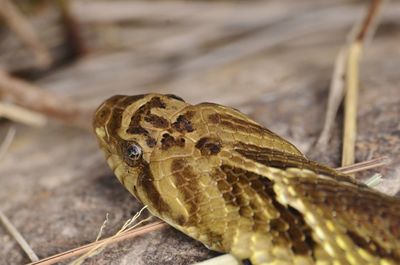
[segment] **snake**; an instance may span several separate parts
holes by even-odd
[[[102,103],[95,112],[93,125],[100,147],[104,152],[107,162],[122,185],[155,216],[214,251],[231,254],[239,260],[248,260],[254,265],[376,265],[391,265],[400,264],[400,199],[382,193],[330,167],[308,159],[292,144],[234,108],[211,103],[189,104],[176,95],[152,93],[132,96],[119,95],[113,96]]]

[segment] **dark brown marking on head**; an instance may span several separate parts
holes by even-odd
[[[164,133],[162,138],[161,141],[161,149],[163,150],[167,150],[175,146],[180,147],[184,147],[185,143],[185,139],[182,137],[178,137],[176,140],[174,137],[167,133]]]
[[[143,118],[144,119],[148,119],[148,122],[151,122],[156,128],[157,126],[156,125],[162,126],[164,122],[166,121],[160,120],[164,118],[151,114],[151,109],[154,108],[166,108],[166,106],[164,102],[159,98],[161,97],[153,97],[151,100],[144,104],[139,108],[136,111],[132,116],[131,119],[128,130],[132,127],[133,128],[141,127],[140,124]]]
[[[210,115],[209,115],[208,119],[210,123],[215,124],[219,124],[221,122],[220,115],[221,114],[215,113]]]
[[[132,134],[138,134],[147,135],[150,133],[147,130],[139,126],[137,127],[128,127],[128,129],[126,131],[127,133]]]
[[[99,124],[104,120],[96,118],[94,124],[106,127],[107,132],[111,136],[109,140],[116,148],[122,158],[127,165],[133,168],[137,171],[138,179],[136,185],[141,188],[147,194],[149,199],[158,212],[162,213],[166,212],[170,213],[171,209],[161,197],[154,184],[154,179],[147,163],[141,158],[136,160],[128,159],[127,148],[132,142],[127,141],[120,138],[117,133],[121,126],[122,119],[122,115],[126,108],[138,100],[143,99],[146,95],[139,95],[135,96],[115,96],[106,101],[102,106],[106,106],[110,111],[110,116],[106,124]],[[161,101],[160,97],[155,97],[139,108],[135,113],[131,119],[130,125],[126,132],[133,134],[149,135],[149,132],[140,126],[140,122],[142,119],[142,115],[150,112],[151,108],[164,108],[167,106]],[[139,200],[138,192],[135,186],[129,188]],[[122,174],[121,177],[121,181],[124,186],[126,183],[126,178],[130,176]],[[155,145],[154,140],[148,136],[147,143],[149,145]],[[103,116],[108,113],[104,113]]]
[[[273,182],[267,178],[241,169],[225,165],[221,165],[221,169],[224,173],[226,177],[226,181],[232,186],[232,192],[227,192],[224,186],[218,186],[221,192],[232,194],[224,197],[226,204],[239,207],[239,213],[244,218],[248,218],[254,220],[254,229],[262,233],[271,233],[276,234],[273,239],[276,244],[286,245],[289,244],[295,254],[302,255],[313,255],[316,244],[312,237],[312,229],[306,223],[301,213],[290,207],[286,207],[277,201],[275,192],[273,189]],[[246,193],[251,191],[252,194],[258,194],[267,205],[271,203],[279,214],[279,218],[275,219],[268,218],[262,214],[262,209],[265,205],[254,199],[254,197]]]
[[[144,109],[142,105],[132,116],[131,119],[129,126],[130,127],[137,128],[135,127],[140,127],[140,123],[142,119],[142,117],[145,113],[146,112],[145,107]]]
[[[162,101],[160,97],[154,97],[147,103],[146,103],[150,109],[153,108],[161,108],[165,109],[166,108],[166,104]]]
[[[148,122],[154,126],[154,127],[159,128],[165,128],[169,127],[169,123],[167,119],[164,118],[153,114],[147,114],[144,118],[145,121]]]
[[[152,148],[152,147],[156,146],[157,142],[155,139],[149,136],[148,136],[146,140],[146,142],[147,146]]]
[[[113,135],[115,137],[118,135],[117,132],[121,125],[122,119],[122,114],[124,110],[119,108],[113,108],[112,111],[111,117],[109,120],[107,125],[106,126],[109,133],[109,135]]]
[[[199,139],[196,144],[195,147],[200,150],[201,154],[204,155],[215,155],[219,153],[221,149],[222,145],[219,139],[208,137],[204,137],[200,139]]]
[[[141,127],[127,127],[129,128],[125,131],[128,133],[133,134],[142,135],[146,136],[146,143],[148,147],[152,147],[156,146],[157,142],[154,138],[150,136],[148,131],[145,129]]]
[[[172,124],[172,127],[179,132],[183,133],[186,132],[193,132],[194,130],[193,126],[190,120],[194,116],[194,112],[193,111],[189,111],[184,114],[178,116],[177,120]]]
[[[166,94],[165,96],[169,97],[170,98],[184,102],[185,102],[182,98],[173,94]]]
[[[108,101],[107,100],[106,104],[113,104],[112,110],[113,112],[112,118],[110,119],[110,123],[108,126],[108,131],[114,135],[116,135],[116,131],[120,128],[122,120],[122,115],[125,109],[130,105],[138,100],[142,99],[145,95],[139,95],[135,96],[129,96],[121,97],[111,98],[112,103],[108,103]]]
[[[340,181],[344,181],[363,186],[364,185],[357,182],[337,171],[329,167],[319,164],[304,157],[283,152],[282,151],[270,148],[265,148],[249,144],[239,142],[235,146],[235,151],[247,158],[257,162],[264,165],[281,169],[285,169],[289,168],[294,167],[302,169],[307,169],[313,171],[318,174],[322,174],[333,178]]]
[[[143,99],[146,95],[127,96],[117,95],[112,97],[107,100],[97,110],[101,112],[96,113],[96,117],[94,120],[94,126],[98,127],[105,126],[110,135],[116,135],[116,131],[120,128],[122,120],[122,114],[125,109],[130,105],[138,100]],[[106,124],[107,120],[109,122]]]
[[[399,264],[400,260],[400,256],[394,252],[389,251],[387,250],[376,241],[375,240],[371,238],[367,239],[361,236],[354,231],[349,230],[348,229],[347,234],[354,243],[354,244],[363,249],[367,252],[374,256],[378,256],[382,258],[385,258],[390,259],[396,262],[396,264]]]
[[[172,211],[169,205],[166,203],[157,189],[154,182],[155,181],[153,176],[150,170],[148,163],[141,161],[140,167],[141,173],[138,178],[137,185],[138,187],[143,189],[151,203],[154,208],[161,214],[167,213],[168,214],[172,214]]]
[[[138,108],[132,116],[131,120],[126,132],[130,134],[135,134],[147,136],[146,143],[148,147],[154,147],[156,144],[156,140],[152,137],[151,137],[149,132],[141,126],[142,119],[150,123],[157,128],[165,128],[169,127],[169,122],[164,118],[150,113],[152,108],[165,108],[166,106],[160,97],[152,97],[149,101]],[[135,101],[144,97],[144,95],[135,97],[129,97],[129,100],[124,100],[124,108],[118,108],[120,113],[120,121],[122,118],[122,112],[124,109]],[[118,127],[121,125],[119,121]]]
[[[102,114],[103,118],[98,119],[96,113],[96,117],[94,121],[94,126],[99,127],[104,126],[109,136],[114,136],[115,138],[116,132],[120,127],[122,120],[122,114],[127,103],[126,103],[129,99],[133,100],[137,97],[118,96],[114,96],[109,99],[105,101],[98,111],[102,112],[104,108],[105,109],[109,109],[110,111],[107,116],[110,117],[106,120],[105,118],[106,112],[105,110]]]
[[[184,225],[188,226],[191,225],[197,225],[201,221],[201,217],[198,212],[199,210],[199,206],[202,201],[202,192],[201,187],[199,184],[198,175],[194,172],[192,167],[183,159],[173,159],[171,166],[171,171],[175,179],[175,184],[179,190],[183,195],[184,199],[184,203],[189,206],[188,213],[189,211],[189,216],[187,220],[185,220]]]

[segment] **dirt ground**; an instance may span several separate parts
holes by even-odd
[[[46,37],[60,30],[56,23],[52,32],[47,32],[51,21],[57,21],[60,14],[52,8],[42,8],[40,15],[35,13],[29,17],[40,35],[51,49],[59,65],[46,72],[36,72],[28,77],[31,82],[58,95],[72,99],[80,104],[94,107],[113,94],[173,93],[192,103],[208,101],[235,107],[292,142],[311,158],[337,167],[340,163],[342,120],[340,111],[329,147],[321,152],[314,152],[313,145],[323,126],[329,86],[335,58],[353,24],[363,14],[363,1],[275,1],[247,2],[203,1],[155,1],[74,1],[72,11],[81,28],[83,40],[88,51],[86,55],[66,63],[63,39],[50,39]],[[94,241],[107,213],[110,221],[104,231],[104,237],[114,234],[124,222],[142,207],[119,183],[105,163],[93,133],[54,122],[45,127],[36,128],[15,124],[16,136],[8,153],[0,163],[0,207],[26,239],[40,259]],[[376,188],[386,193],[400,196],[400,3],[392,1],[385,6],[376,36],[366,49],[361,65],[361,86],[358,115],[359,119],[356,152],[356,160],[360,161],[385,155],[392,159],[389,165],[357,175],[363,180],[377,171],[383,175],[383,182]],[[181,265],[205,260],[218,254],[170,227],[112,245],[88,261],[84,264],[150,264]],[[0,62],[3,69],[23,76],[30,67],[29,57],[9,32],[5,31],[0,37]],[[29,260],[5,229],[0,225],[0,264],[27,264]],[[1,122],[0,132],[4,135],[11,122]],[[20,52],[11,53],[10,47]]]

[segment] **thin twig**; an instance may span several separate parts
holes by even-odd
[[[21,234],[2,211],[0,209],[0,222],[20,246],[30,259],[30,260],[34,262],[39,260],[36,254],[35,253]],[[0,160],[3,158],[11,144],[15,136],[16,130],[13,126],[8,130],[7,134],[0,147]]]
[[[348,70],[348,59],[350,52],[349,50],[357,40],[362,41],[364,47],[368,42],[376,29],[378,12],[374,13],[381,4],[377,1],[373,1],[369,10],[362,21],[355,24],[352,28],[349,34],[347,43],[340,50],[336,59],[329,91],[328,101],[323,129],[316,143],[315,147],[317,150],[324,151],[327,146],[331,136],[334,122],[337,113],[344,96],[345,86],[345,81],[348,77],[348,72],[346,76],[346,70]],[[373,12],[370,10],[376,10]]]
[[[103,231],[105,228],[109,220],[109,215],[107,212],[106,217],[102,225],[99,230],[98,234],[95,240],[96,241],[97,241],[101,238]]]
[[[347,53],[347,49],[344,47],[340,50],[336,59],[335,64],[334,70],[330,86],[328,100],[327,108],[325,118],[323,129],[317,141],[315,148],[322,151],[325,150],[328,145],[333,127],[335,118],[344,95],[344,87],[345,65]]]
[[[353,164],[355,160],[354,156],[355,150],[355,144],[357,132],[357,112],[359,84],[359,64],[362,54],[364,45],[367,40],[372,34],[376,27],[375,27],[382,4],[383,0],[373,0],[371,3],[367,13],[354,40],[350,45],[347,61],[346,80],[346,92],[344,106],[345,111],[344,118],[343,151],[342,149],[342,166],[345,166]]]
[[[345,174],[351,174],[382,166],[387,165],[390,161],[389,157],[384,156],[382,157],[378,157],[378,158],[362,162],[347,166],[337,168],[335,169]]]
[[[11,0],[0,0],[0,16],[2,16],[7,24],[32,51],[33,52],[40,67],[47,67],[51,64],[52,60],[50,53],[46,47],[40,41],[30,23],[26,19],[22,13],[21,13]]]
[[[361,25],[361,27],[357,35],[356,36],[356,40],[360,42],[364,45],[369,41],[376,30],[376,27],[378,22],[379,16],[380,11],[384,3],[384,0],[372,0],[368,11]]]
[[[13,77],[0,69],[0,94],[4,100],[8,100],[15,104],[23,107],[27,109],[42,113],[47,116],[58,120],[69,125],[76,126],[88,129],[90,128],[91,121],[91,117],[93,110],[84,108],[71,101],[48,92],[32,84],[18,78]]]
[[[15,227],[10,221],[3,213],[0,209],[0,221],[4,226],[6,229],[12,236],[17,242],[28,256],[32,262],[35,262],[39,260],[39,259],[35,253],[23,237],[18,231]]]
[[[102,240],[101,240],[61,253],[41,260],[37,262],[31,263],[27,265],[49,265],[57,263],[76,256],[84,254],[95,246],[101,244],[105,241],[111,238],[107,238]],[[113,237],[109,242],[109,244],[119,242],[128,239],[134,238],[141,235],[167,227],[167,224],[161,221],[160,221],[132,230],[122,233],[117,236]]]
[[[16,132],[16,131],[15,127],[10,127],[2,143],[1,142],[0,151],[0,160],[2,160],[6,154],[11,144],[14,139]]]
[[[128,231],[128,227],[132,229],[137,227],[137,226],[153,217],[153,216],[148,217],[148,218],[141,221],[131,227],[130,227],[140,216],[142,212],[146,209],[147,209],[147,206],[144,206],[140,211],[135,214],[132,218],[125,222],[125,223],[122,227],[116,234],[109,238],[105,240],[100,244],[96,245],[83,255],[71,262],[70,265],[81,265],[86,259],[94,256],[100,253],[105,247],[111,243],[113,239],[124,232]]]

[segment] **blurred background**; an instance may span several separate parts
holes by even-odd
[[[330,82],[336,57],[354,24],[362,18],[369,1],[343,0],[303,0],[191,1],[165,0],[161,1],[95,0],[0,0],[0,90],[1,102],[26,107],[23,103],[26,98],[32,99],[29,104],[41,104],[40,100],[59,98],[52,106],[61,111],[73,107],[86,109],[89,114],[105,99],[116,94],[173,93],[192,103],[208,101],[235,107],[267,127],[291,141],[312,158],[335,166],[339,165],[342,124],[340,111],[329,146],[321,152],[313,152],[313,146],[323,126]],[[107,212],[110,220],[104,234],[111,235],[135,212],[141,207],[119,184],[106,165],[92,133],[56,119],[33,126],[27,122],[10,122],[10,118],[2,121],[0,130],[3,138],[11,125],[17,131],[14,140],[0,162],[0,208],[24,236],[40,259],[94,241]],[[379,26],[373,41],[366,48],[361,67],[361,89],[359,101],[359,125],[355,160],[362,161],[383,155],[390,155],[393,163],[380,170],[385,179],[377,188],[389,194],[397,194],[400,188],[400,2],[390,1],[383,7]],[[198,243],[168,227],[137,238],[112,245],[85,264],[191,264],[217,255]],[[0,264],[26,264],[29,260],[5,230],[0,226]],[[35,97],[24,93],[26,88],[43,96]],[[91,119],[87,117],[80,121],[90,128]],[[51,117],[54,109],[46,109]],[[371,176],[370,171],[360,177]]]

